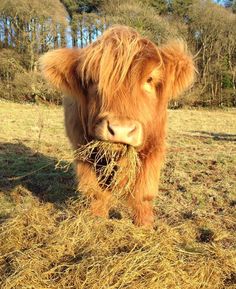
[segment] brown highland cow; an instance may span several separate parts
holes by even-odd
[[[134,223],[138,225],[152,226],[154,221],[153,208],[153,201],[158,191],[159,177],[165,151],[165,142],[167,111],[168,100],[179,95],[193,83],[195,70],[192,57],[188,52],[185,44],[181,41],[171,41],[165,45],[158,47],[149,40],[140,36],[134,29],[124,26],[114,26],[109,29],[93,43],[83,49],[71,48],[60,49],[46,53],[41,59],[41,69],[46,79],[55,87],[64,93],[65,124],[67,134],[74,149],[93,140],[100,140],[125,144],[135,147],[141,160],[141,168],[131,195],[127,199],[127,203],[132,209],[134,217]],[[76,172],[79,179],[79,187],[82,192],[86,191],[88,186],[92,186],[96,192],[91,200],[91,207],[93,214],[101,216],[107,216],[111,205],[111,192],[98,185],[95,172],[92,165],[86,162],[76,161]]]

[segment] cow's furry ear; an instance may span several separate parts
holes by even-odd
[[[79,57],[80,53],[80,49],[62,48],[64,49],[59,49],[48,52],[42,56],[39,60],[39,65],[42,72],[45,78],[51,85],[65,93],[75,96],[76,94],[80,93],[80,81],[78,73]]]
[[[195,77],[195,72],[196,70],[194,64],[192,55],[188,52],[187,47],[184,41],[178,40],[176,41],[172,41],[161,47],[160,46],[160,51],[162,58],[164,66],[164,75],[163,77],[164,85],[169,88],[170,97],[174,98],[180,95],[184,91],[191,86],[194,81]]]

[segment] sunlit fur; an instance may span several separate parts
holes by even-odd
[[[105,101],[121,89],[128,76],[129,80],[129,86],[133,86],[140,76],[140,69],[144,68],[138,64],[145,62],[148,58],[160,61],[160,67],[161,65],[161,59],[158,51],[153,43],[145,39],[140,37],[136,31],[128,27],[117,27],[115,26],[104,33],[102,37],[88,47],[84,49],[84,53],[82,63],[81,72],[82,79],[87,82],[92,81],[98,84],[98,91],[100,95],[104,96]]]
[[[96,122],[99,118],[112,115],[120,119],[121,124],[126,119],[138,122],[142,128],[142,144],[138,149],[142,165],[133,194],[126,201],[133,210],[134,222],[138,225],[152,226],[154,221],[152,202],[158,191],[159,176],[165,152],[165,139],[167,108],[168,100],[179,95],[193,83],[195,70],[192,58],[182,40],[172,41],[163,46],[158,47],[148,39],[142,38],[134,29],[124,26],[114,26],[106,31],[100,38],[90,45],[82,49],[61,49],[49,52],[42,57],[40,61],[42,71],[46,79],[54,86],[62,91],[66,96],[64,102],[66,131],[74,149],[80,144],[86,144],[95,134]],[[83,192],[89,184],[97,193],[92,199],[91,209],[95,215],[107,216],[112,197],[108,191],[104,192],[97,184],[95,173],[90,165],[85,163],[76,163],[76,170],[79,180],[79,189]]]

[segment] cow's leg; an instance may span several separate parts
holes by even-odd
[[[153,227],[154,222],[153,203],[154,196],[150,196],[148,199],[144,198],[143,199],[138,201],[134,199],[130,199],[129,202],[133,210],[133,214],[134,224],[138,226]]]
[[[145,159],[142,163],[141,171],[137,179],[137,181],[133,195],[129,196],[128,203],[132,207],[133,213],[134,223],[139,226],[153,227],[154,222],[153,203],[154,199],[157,194],[158,190],[159,179],[163,156],[163,152],[156,153],[158,154],[153,154]]]
[[[112,199],[111,194],[110,192],[106,190],[102,190],[97,181],[96,175],[93,169],[90,165],[86,163],[79,162],[77,163],[76,164],[76,171],[78,179],[78,189],[81,193],[85,194],[90,197],[91,201],[91,210],[93,214],[97,216],[108,217],[108,213],[110,208]]]

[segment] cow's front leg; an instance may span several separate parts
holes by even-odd
[[[154,223],[153,203],[154,199],[157,194],[158,190],[160,171],[162,164],[163,156],[164,152],[160,151],[149,156],[144,160],[142,162],[141,170],[138,176],[135,188],[133,194],[129,196],[128,202],[131,207],[133,211],[133,215],[134,223],[139,226],[153,227]]]
[[[112,197],[110,192],[106,190],[102,190],[98,183],[95,171],[94,170],[90,164],[81,162],[77,162],[76,165],[76,172],[78,180],[78,189],[81,193],[85,194],[90,198],[91,202],[90,206],[91,210],[94,216],[108,217],[109,210],[111,206]]]

